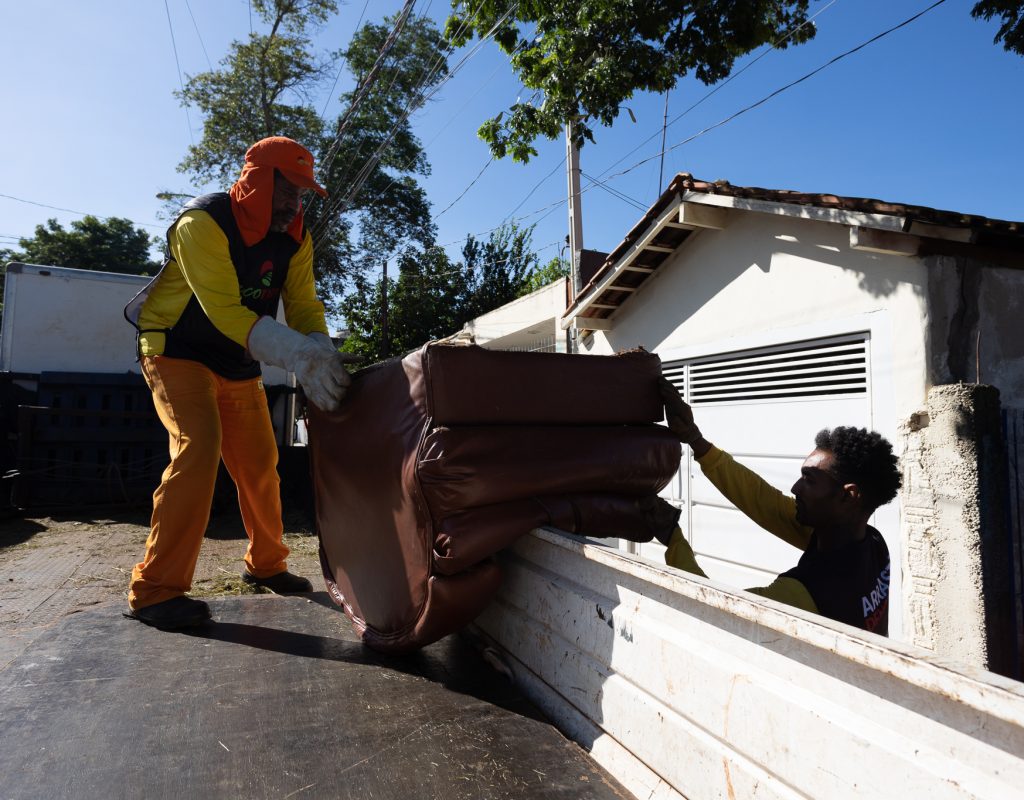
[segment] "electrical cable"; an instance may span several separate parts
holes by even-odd
[[[434,216],[434,220],[438,219],[442,216],[458,202],[477,182],[482,176],[487,169],[494,161],[493,155],[484,165],[476,176],[455,199],[450,202],[444,209]]]
[[[548,180],[559,170],[565,165],[567,156],[563,156],[559,163],[539,181],[531,189],[515,208],[508,213],[504,219],[506,221],[520,209],[533,194],[536,190]]]
[[[664,152],[670,152],[731,121],[741,115],[762,105],[769,100],[815,75],[837,62],[855,53],[878,40],[906,26],[945,2],[945,0],[938,0],[921,11],[900,23],[878,34],[859,45],[837,56],[811,72],[771,93],[758,101],[740,110],[721,121],[668,148]],[[564,204],[567,200],[561,199],[553,203],[511,220],[506,218],[502,224],[474,235],[481,236],[496,230],[509,222],[514,222],[527,219],[542,212],[547,212],[533,224],[536,224],[549,215],[559,206]],[[625,174],[662,155],[661,151],[647,158],[641,160],[607,178],[606,182]],[[588,176],[592,182],[581,189],[580,195],[594,188],[601,185]],[[816,16],[834,4],[835,0],[819,12]],[[673,122],[685,115],[690,109],[677,116]],[[553,171],[543,178],[541,183],[551,177]],[[697,102],[702,102],[714,92],[712,92]],[[520,203],[511,213],[515,213],[522,204]],[[625,159],[621,159],[611,166],[613,167]],[[602,177],[611,167],[600,173]],[[714,91],[722,87],[718,86]],[[749,68],[752,64],[744,68]]]
[[[347,53],[341,57],[337,74],[333,85],[327,97],[320,115],[321,120],[326,122],[326,112],[337,86],[344,68],[344,66],[347,61]],[[358,32],[366,11],[369,4],[369,0],[365,0],[365,3],[355,26],[355,31]]]
[[[446,57],[454,50],[450,47],[446,54],[441,56],[430,65],[424,67],[417,80],[416,88],[410,93],[414,96],[420,92],[428,80],[432,80],[440,69],[442,65],[446,64]],[[361,146],[340,180],[336,181],[337,185],[343,186],[347,184],[354,168],[361,158],[365,141]],[[383,95],[388,95],[401,74],[400,70],[396,68],[392,76],[391,82]],[[333,162],[333,157],[330,162],[321,166],[320,170],[325,176]],[[397,178],[395,178],[388,185],[377,197],[381,196],[397,182]],[[406,171],[415,162],[416,158],[414,156],[402,171]],[[320,203],[318,197],[315,201],[317,204],[311,207],[315,210]],[[427,18],[426,10],[420,19],[425,21]],[[343,136],[335,142],[340,146]],[[429,10],[430,4],[428,1],[427,9]],[[372,202],[378,198],[375,198],[369,202]],[[326,207],[330,207],[329,201]],[[395,64],[397,65],[397,55]],[[479,11],[480,5],[476,11]]]
[[[95,216],[99,219],[103,220],[120,219],[128,219],[123,217],[103,216],[94,214],[91,212],[86,212],[60,207],[50,205],[13,196],[6,194],[0,193],[0,197],[23,203],[65,212],[81,216]],[[162,230],[166,230],[166,225],[162,225],[157,223],[141,223],[129,219],[128,221],[137,226],[155,228]]]
[[[665,125],[663,131],[672,126],[755,64],[793,36],[801,29],[812,22],[819,16],[833,6],[839,0],[831,0],[828,4],[791,31],[774,42],[738,71],[734,72]],[[602,178],[609,171],[657,137],[659,132],[656,132],[626,153],[597,175]],[[664,151],[664,141],[662,145]]]
[[[389,133],[356,177],[350,190],[345,194],[330,202],[318,220],[312,232],[314,239],[318,239],[334,216],[345,212],[377,165],[384,151],[391,143],[400,128],[412,113],[413,105],[418,101],[414,95],[410,100],[403,112]],[[518,7],[516,2],[462,59],[429,93],[420,97],[417,104],[422,105],[428,101],[449,81],[455,76]]]
[[[383,142],[365,164],[357,175],[358,187],[354,190],[357,192],[369,177],[386,148],[411,114],[418,95],[422,93],[423,88],[447,62],[447,58],[455,49],[450,47],[446,54],[440,55],[436,61],[421,74],[419,83],[413,91],[409,101]],[[312,231],[314,238],[318,238],[325,228],[328,220],[336,214],[344,212],[338,210],[356,196],[349,190],[350,199],[346,200],[346,196],[329,201],[319,215],[318,223]],[[331,160],[321,169],[325,175],[335,155],[331,155]],[[420,105],[425,104],[435,92],[421,99]],[[442,82],[441,86],[453,76],[455,72],[450,72]],[[341,133],[334,143],[340,146]],[[482,1],[478,6],[473,18],[482,6]],[[342,186],[347,181],[348,173],[346,173]],[[386,189],[395,184],[394,179]]]
[[[662,130],[666,130],[726,85],[794,35],[802,28],[811,22],[835,4],[839,0],[833,0],[798,26],[779,39],[740,70],[732,75],[670,121]],[[508,223],[522,221],[542,212],[546,212],[536,223],[547,217],[558,207],[564,204],[565,200],[561,199],[519,217],[512,217],[537,190],[566,163],[564,158],[530,190],[520,203],[507,214],[500,225],[473,235],[480,236],[493,232]],[[602,176],[657,136],[660,130],[631,150],[598,175]],[[591,184],[581,190],[581,194],[597,185],[614,194],[614,190],[588,174]],[[634,205],[639,209],[646,211],[647,207],[634,199],[623,195],[619,198]]]
[[[357,88],[352,101],[339,120],[335,137],[322,160],[320,171],[323,176],[327,174],[339,149],[348,124],[354,113],[365,98],[376,81],[384,61],[393,47],[415,4],[416,0],[407,0],[394,26],[378,52],[378,56],[370,70]]]
[[[176,64],[180,87],[183,95],[185,90],[183,82],[182,75],[171,18],[169,10],[168,0],[164,0],[165,9],[167,17],[175,60]],[[190,140],[194,148],[195,145],[187,100],[183,97],[183,103],[186,115]]]
[[[188,0],[184,0],[186,7],[191,18],[198,38],[210,71],[213,72],[213,66],[208,54],[197,23]]]
[[[666,149],[666,153],[678,148],[733,120],[744,113],[758,107],[776,96],[822,71],[826,68],[882,38],[911,23],[945,2],[945,0],[938,0],[926,8],[900,23],[876,35],[857,46],[837,56],[811,72],[795,80],[715,124]],[[607,178],[606,182],[623,175],[661,156],[660,152],[641,160]],[[549,209],[547,216],[557,206],[563,204],[566,200],[560,200],[550,205],[541,208],[516,219],[525,219]],[[593,182],[581,189],[581,195],[599,185]]]
[[[641,202],[619,191],[608,186],[605,182],[593,177],[581,170],[580,174],[589,180],[595,185],[603,189],[614,197],[625,202],[641,211],[646,212],[648,206],[643,205]]]
[[[444,125],[438,130],[430,141],[422,146],[421,151],[425,151],[455,119],[486,86],[498,72],[501,67],[500,64],[454,114],[448,116]],[[444,210],[434,217],[435,220],[451,208],[457,202],[461,199],[493,161],[493,156],[477,176]],[[377,195],[366,201],[366,205],[371,205],[383,198],[390,189],[399,182],[400,176],[395,176]],[[415,162],[415,156],[399,171],[404,173],[410,169]],[[536,97],[539,92],[535,92],[530,101]]]
[[[722,120],[673,145],[665,150],[666,153],[683,146],[758,107],[791,88],[805,81],[841,60],[863,49],[869,45],[915,21],[947,0],[938,0],[929,6],[911,17],[837,56],[810,72],[774,91],[757,101],[745,107]],[[634,164],[626,169],[611,175],[608,180],[621,176],[662,155],[657,153]]]

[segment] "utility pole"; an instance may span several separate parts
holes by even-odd
[[[381,299],[381,356],[382,360],[389,357],[388,334],[388,264],[386,259],[383,263]]]
[[[580,262],[580,252],[583,247],[583,230],[582,226],[581,189],[579,158],[579,149],[574,146],[572,138],[572,122],[566,124],[566,132],[568,197],[569,245],[571,264],[572,295],[574,300],[581,289]]]
[[[579,162],[579,149],[574,145],[572,135],[572,122],[566,124],[566,157],[568,185],[568,207],[571,297],[574,302],[582,287],[580,270],[581,252],[583,245],[580,169]],[[567,332],[567,350],[571,353],[578,352],[578,332],[574,325]]]
[[[665,93],[665,98],[663,122],[663,128],[661,140],[660,166],[659,173],[659,181],[656,193],[655,199],[660,196],[664,189],[663,177],[664,172],[665,147],[667,128],[667,120],[669,93],[667,89]]]

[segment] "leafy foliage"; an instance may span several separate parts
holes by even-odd
[[[446,36],[458,46],[495,29],[494,40],[509,55],[512,67],[527,89],[536,91],[531,99],[515,104],[483,124],[478,133],[498,159],[509,153],[516,161],[526,162],[537,153],[532,144],[539,135],[552,139],[562,135],[563,126],[571,121],[577,146],[594,139],[594,124],[612,125],[625,101],[638,91],[664,92],[674,87],[679,78],[691,73],[707,85],[728,76],[737,58],[762,45],[788,37],[778,47],[804,42],[814,36],[814,26],[806,25],[808,0],[569,0],[484,0],[471,6],[452,0],[453,11],[446,24]]]
[[[468,321],[522,295],[524,287],[537,268],[537,257],[531,250],[531,230],[509,225],[494,231],[484,242],[469,236],[463,250],[463,260],[455,263],[441,248],[433,247],[421,253],[408,248],[399,260],[398,276],[387,280],[388,306],[388,324],[386,342],[383,327],[383,281],[372,281],[360,276],[356,281],[356,289],[344,300],[343,311],[350,334],[342,349],[363,355],[370,362],[408,352],[429,341],[454,334]]]
[[[525,282],[520,292],[520,296],[536,291],[560,279],[570,277],[570,265],[568,261],[558,257],[554,257],[547,264],[534,270]]]
[[[973,17],[988,20],[996,17],[1001,19],[1001,23],[994,40],[995,44],[1001,41],[1006,50],[1024,56],[1024,2],[1020,0],[980,0],[971,11]]]
[[[109,218],[102,220],[90,214],[72,222],[68,231],[52,217],[45,225],[37,225],[32,239],[19,239],[20,252],[8,252],[6,260],[14,260],[29,263],[131,274],[154,274],[160,264],[150,260],[150,247],[156,243],[144,229],[134,227],[131,220],[120,218]]]
[[[513,223],[503,226],[492,232],[487,240],[482,242],[469,235],[462,252],[467,278],[468,292],[462,313],[466,321],[507,303],[519,296],[530,275],[538,266],[537,256],[532,252],[532,228],[520,228]]]
[[[253,9],[267,26],[267,33],[252,33],[246,42],[234,41],[218,69],[191,76],[178,98],[201,109],[204,117],[202,139],[190,148],[178,168],[199,181],[219,183],[225,190],[237,177],[248,146],[269,135],[286,135],[304,144],[317,158],[320,182],[331,192],[330,202],[346,196],[356,174],[383,145],[379,162],[373,166],[362,189],[339,214],[331,205],[312,198],[306,209],[306,226],[315,233],[317,278],[325,295],[339,297],[351,281],[394,252],[401,242],[411,241],[427,247],[434,238],[427,199],[415,176],[429,174],[429,165],[407,119],[423,91],[442,79],[447,71],[441,34],[430,21],[419,17],[409,20],[389,53],[384,69],[346,121],[344,135],[328,164],[324,161],[343,117],[328,126],[311,101],[317,89],[334,76],[341,58],[360,83],[369,72],[397,18],[362,26],[346,48],[322,58],[315,55],[310,35],[338,9],[335,0],[253,0]],[[339,97],[341,108],[348,109],[359,87]]]

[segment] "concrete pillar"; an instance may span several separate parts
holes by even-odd
[[[903,513],[905,626],[913,643],[960,662],[1007,674],[1015,672],[1005,497],[1006,464],[1001,431],[998,389],[990,386],[960,383],[935,387],[929,391],[926,409],[916,414],[902,427],[904,484],[901,499]]]

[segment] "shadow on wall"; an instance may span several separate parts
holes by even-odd
[[[762,278],[756,290],[736,293],[749,306],[748,329],[757,327],[758,317],[803,321],[820,306],[820,287],[839,276],[854,275],[860,291],[880,301],[909,285],[917,297],[924,297],[921,272],[914,269],[921,262],[901,257],[850,250],[845,227],[789,220],[771,228],[762,220],[752,221],[740,219],[724,233],[704,232],[691,238],[677,254],[671,267],[663,268],[628,301],[618,316],[625,318],[642,311],[642,337],[635,335],[636,326],[629,324],[628,340],[616,329],[607,335],[614,350],[641,344],[653,349],[737,281],[756,280],[746,274],[755,266],[765,277],[777,273],[779,282],[771,281],[766,294]],[[790,258],[812,265],[821,273],[804,279],[789,274],[781,262]],[[765,312],[766,304],[772,304],[771,314]]]

